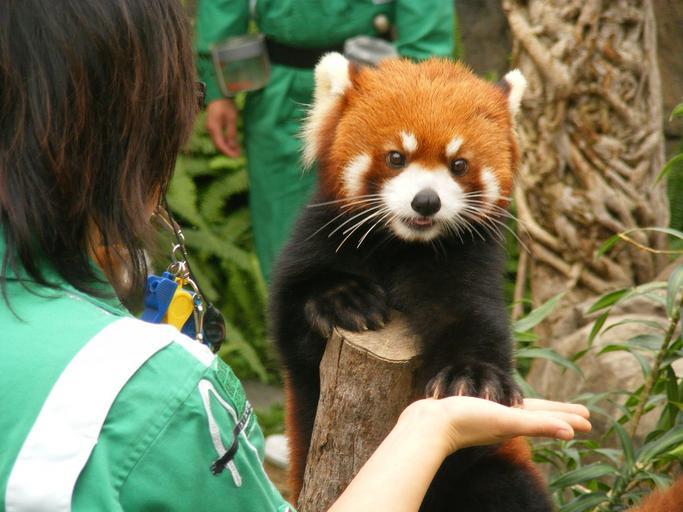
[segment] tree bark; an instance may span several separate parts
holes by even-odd
[[[654,187],[654,180],[664,162],[661,85],[658,67],[655,22],[651,1],[645,0],[527,0],[504,0],[503,4],[513,37],[513,62],[529,80],[529,87],[523,101],[518,127],[522,158],[515,196],[520,225],[520,236],[530,248],[529,283],[533,301],[538,305],[559,292],[569,290],[564,304],[572,305],[609,290],[649,281],[662,269],[666,261],[662,256],[644,251],[628,244],[620,244],[606,256],[595,258],[596,249],[610,236],[637,226],[668,226],[668,203],[664,186]],[[544,333],[559,337],[571,333],[587,322],[582,315],[576,315],[571,306],[558,309]],[[637,233],[632,236],[639,243],[659,250],[667,243],[661,235]]]
[[[395,424],[399,415],[408,404],[418,398],[417,373],[419,362],[417,342],[410,334],[406,325],[400,318],[394,318],[381,332],[352,333],[343,331],[336,332],[328,343],[321,365],[321,391],[311,444],[307,461],[303,487],[297,507],[303,512],[326,511],[342,492]]]

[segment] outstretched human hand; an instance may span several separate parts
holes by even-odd
[[[435,400],[431,399],[421,400],[410,405],[401,416],[398,423],[410,422],[413,429],[424,430],[426,436],[430,431],[435,440],[440,439],[447,454],[465,447],[498,443],[517,436],[550,437],[566,440],[573,438],[575,431],[588,432],[591,428],[588,409],[581,405],[537,399],[525,399],[521,408],[508,407],[487,400],[463,396],[458,396]]]

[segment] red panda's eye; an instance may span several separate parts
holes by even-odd
[[[389,167],[397,169],[405,166],[406,160],[404,155],[397,151],[390,151],[387,155],[386,160]]]
[[[468,166],[468,161],[464,159],[456,159],[451,162],[450,167],[452,173],[457,176],[462,176],[467,172]]]

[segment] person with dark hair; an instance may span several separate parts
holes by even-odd
[[[262,470],[263,437],[240,383],[227,365],[206,348],[167,325],[148,324],[132,317],[117,298],[141,287],[147,271],[143,252],[152,214],[167,188],[178,151],[189,132],[198,106],[187,20],[177,0],[6,0],[0,2],[0,283],[2,292],[0,350],[0,510],[237,510],[241,512],[290,509]],[[529,410],[512,409],[479,399],[457,397],[441,400],[421,400],[408,407],[388,437],[338,502],[338,510],[415,510],[441,460],[451,451],[474,444],[490,443],[519,434],[571,438],[575,429],[588,429],[583,407],[549,402],[528,402]]]

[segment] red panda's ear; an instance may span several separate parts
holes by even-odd
[[[527,82],[523,74],[517,68],[507,73],[499,83],[498,86],[503,89],[508,98],[508,108],[513,118],[519,111],[522,98],[527,85]]]
[[[315,80],[314,101],[309,111],[303,130],[304,145],[303,150],[303,162],[306,167],[311,166],[318,156],[320,148],[320,133],[325,119],[333,110],[337,102],[352,85],[351,66],[348,60],[342,55],[338,53],[328,53],[320,60],[315,69]]]

